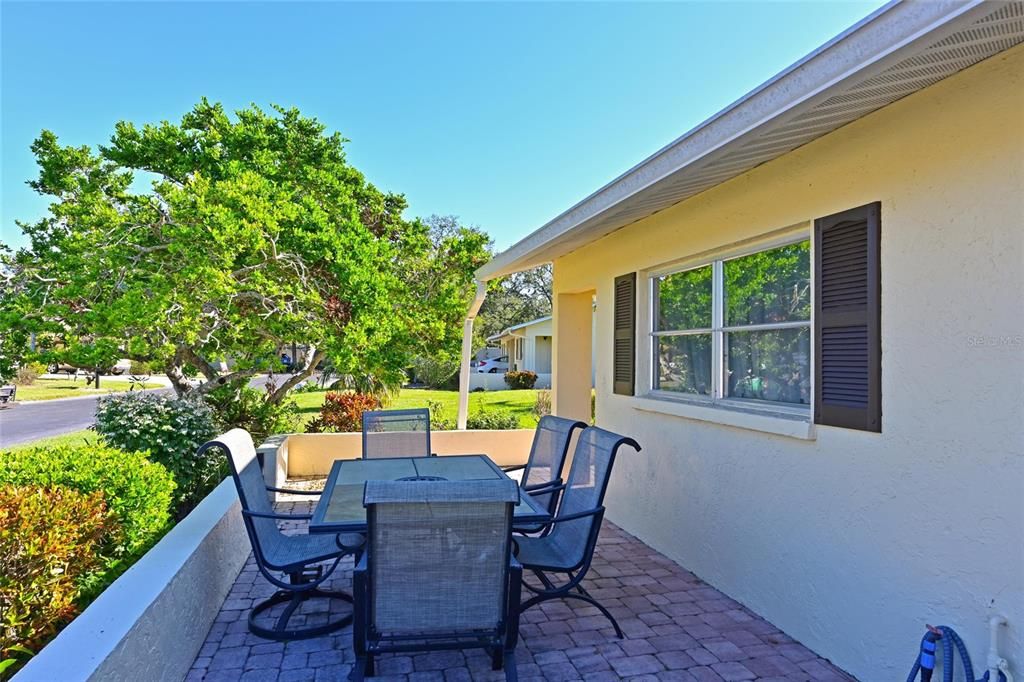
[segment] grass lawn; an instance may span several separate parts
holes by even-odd
[[[470,414],[483,409],[512,413],[518,415],[521,428],[535,428],[538,419],[533,413],[537,394],[537,390],[506,390],[470,393]],[[442,404],[438,417],[454,421],[457,415],[458,401],[458,392],[438,390],[403,388],[399,395],[387,408],[394,409],[402,409],[428,407],[428,400]],[[294,397],[303,415],[303,423],[318,413],[324,399],[324,392],[297,393]]]
[[[101,388],[97,390],[83,380],[76,381],[69,379],[36,379],[31,386],[18,386],[16,395],[17,401],[37,401],[79,396],[96,395],[104,395],[112,392],[127,391],[131,386],[130,382],[118,380],[101,380]],[[154,383],[147,383],[144,388],[161,388],[162,384]]]
[[[78,445],[96,442],[102,437],[94,431],[86,429],[72,432],[58,436],[49,437],[18,444],[5,448],[5,451],[12,451],[38,447],[50,446],[73,445]]]

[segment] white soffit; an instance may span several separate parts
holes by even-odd
[[[890,3],[605,186],[491,260],[477,271],[478,279],[485,280],[538,266],[774,159],[897,100],[940,81],[976,63],[1008,49],[1024,41],[1024,2],[955,1],[951,2],[906,0]]]

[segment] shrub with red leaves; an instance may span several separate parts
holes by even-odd
[[[355,392],[328,392],[325,397],[325,401],[321,409],[320,416],[309,422],[306,426],[306,432],[312,433],[331,432],[359,432],[362,428],[362,415],[364,411],[381,409],[381,401],[373,395]]]

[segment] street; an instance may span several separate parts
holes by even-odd
[[[19,402],[9,407],[0,409],[0,448],[25,442],[59,435],[87,428],[93,424],[97,400],[102,396],[91,396],[79,398],[58,400]],[[267,383],[267,375],[263,374],[252,379],[250,385],[258,389]],[[147,393],[174,393],[171,388],[146,390]]]
[[[87,428],[93,424],[97,400],[102,396],[90,396],[79,398],[57,400],[26,402],[20,402],[10,407],[0,410],[0,448],[24,442],[58,435]],[[153,389],[157,393],[171,393],[172,389]]]

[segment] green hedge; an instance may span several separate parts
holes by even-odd
[[[213,410],[201,400],[177,398],[171,395],[139,392],[101,398],[98,403],[95,428],[109,444],[125,451],[146,451],[150,460],[163,466],[172,475],[177,487],[174,502],[174,510],[179,519],[188,513],[226,474],[226,461],[221,453],[211,452],[200,457],[196,453],[198,447],[215,436],[218,431]]]
[[[145,452],[126,452],[101,442],[20,449],[0,453],[0,659],[0,679],[5,679],[165,533],[171,524],[175,482],[164,466],[149,461]]]
[[[100,492],[104,494],[108,507],[121,526],[121,532],[109,540],[110,546],[104,548],[104,554],[112,559],[134,556],[144,550],[169,527],[175,481],[164,467],[148,460],[145,453],[123,451],[102,443],[34,448],[0,453],[0,485],[47,487],[57,486],[69,488],[85,494]]]

